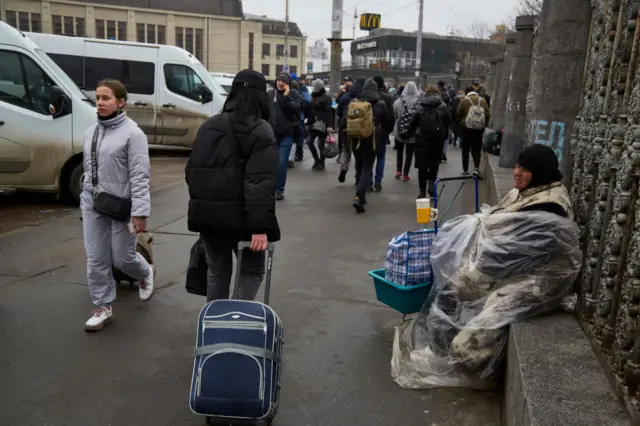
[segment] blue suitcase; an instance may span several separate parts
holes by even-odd
[[[197,414],[207,416],[207,421],[216,420],[254,422],[259,421],[270,425],[277,412],[279,399],[283,330],[281,321],[277,314],[268,306],[274,248],[273,243],[268,246],[265,291],[265,303],[237,300],[239,273],[243,250],[249,247],[249,243],[239,242],[233,299],[211,301],[203,307],[199,316],[191,390],[189,402],[192,411]]]

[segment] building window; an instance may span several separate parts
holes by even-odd
[[[155,44],[156,42],[156,29],[155,25],[151,24],[147,24],[147,37],[146,42],[149,43]]]
[[[280,57],[284,56],[284,45],[282,44],[277,44],[276,47],[276,56]]]
[[[176,27],[176,46],[182,48],[184,48],[184,29],[181,27]]]
[[[297,74],[297,66],[289,66],[289,73],[292,74]]]
[[[165,32],[165,26],[163,25],[158,25],[157,28],[157,43],[160,44],[164,44],[166,43]]]
[[[137,42],[144,43],[146,42],[146,35],[145,24],[137,23],[136,26],[136,38]]]
[[[266,77],[270,75],[270,65],[268,64],[262,64],[262,75]]]
[[[249,62],[249,69],[252,70],[254,69],[254,62],[253,58],[254,54],[254,33],[252,32],[250,33],[249,34],[249,44],[248,53],[249,59],[248,64]]]
[[[75,20],[75,24],[76,30],[75,35],[80,36],[86,36],[86,33],[85,18],[80,18],[76,17]]]
[[[195,45],[194,49],[196,58],[202,62],[203,58],[203,42],[202,44],[203,36],[203,30],[201,29],[196,29],[195,32]]]
[[[96,38],[114,40],[118,40],[127,41],[127,23],[124,21],[118,21],[118,22],[111,20],[96,20]]]
[[[127,41],[128,37],[127,36],[127,23],[123,21],[119,21],[117,24],[117,32],[118,30],[117,38],[118,40]]]
[[[290,49],[290,57],[293,58],[297,58],[298,56],[298,46],[291,46]]]
[[[108,20],[110,21],[106,21],[106,31],[107,39],[112,40],[116,40],[116,21]]]
[[[77,36],[85,36],[85,18],[76,18],[68,16],[52,15],[52,25],[53,33],[58,35]]]
[[[198,60],[202,61],[203,57],[203,30],[199,29],[180,27],[176,27],[176,46],[183,48],[195,56]]]
[[[284,69],[283,65],[276,65],[276,76],[281,75],[279,74],[283,73],[283,69]]]
[[[64,16],[63,19],[64,26],[63,33],[64,35],[73,36],[75,33],[74,22],[73,17]]]
[[[96,20],[96,32],[95,37],[101,39],[105,39],[105,21],[103,20]]]
[[[271,45],[268,43],[263,43],[262,46],[262,55],[263,57],[267,57],[270,56],[270,50]]]
[[[37,13],[20,12],[12,11],[6,11],[6,21],[8,24],[21,31],[41,32],[41,14]]]

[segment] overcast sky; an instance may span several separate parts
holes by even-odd
[[[473,31],[472,27],[481,23],[493,28],[513,16],[518,0],[425,0],[423,31],[448,34],[452,29],[470,35]],[[358,14],[367,12],[381,14],[382,27],[403,29],[407,31],[416,31],[418,24],[418,0],[344,0],[343,37],[350,38],[353,33],[353,16],[357,5]],[[308,38],[308,44],[319,38],[330,37],[331,25],[332,0],[290,0],[290,20],[297,23],[301,30]],[[285,13],[285,0],[242,0],[244,12],[284,19]],[[368,34],[356,28],[356,38]],[[349,51],[349,44],[344,44],[345,53]]]

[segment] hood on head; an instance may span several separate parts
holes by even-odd
[[[402,92],[402,96],[405,97],[405,96],[410,97],[418,96],[419,92],[416,83],[412,81],[411,81],[406,84],[406,85],[403,91]]]
[[[362,86],[360,87],[364,86],[365,82],[366,82],[366,78],[362,77],[358,77],[355,81],[354,85],[355,84]]]
[[[292,73],[290,76],[291,80],[298,81],[299,81],[298,77],[296,73]]]
[[[376,82],[378,90],[382,90],[385,89],[385,84],[384,79],[380,76],[376,76],[372,79]]]
[[[312,85],[313,91],[314,93],[319,92],[324,89],[324,81],[320,79],[317,79],[313,81]]]
[[[375,91],[377,92],[379,88],[378,83],[373,79],[369,79],[364,83],[363,90],[364,91]]]
[[[360,99],[372,102],[380,99],[378,92],[378,85],[373,79],[369,79],[365,82],[362,93],[357,97]]]
[[[424,106],[431,107],[436,107],[442,104],[442,98],[440,94],[435,93],[431,92],[426,92],[423,96],[420,101],[420,104]]]

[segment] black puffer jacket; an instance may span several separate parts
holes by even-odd
[[[387,108],[388,114],[388,120],[384,123],[382,123],[382,129],[386,139],[393,132],[393,128],[395,123],[394,110],[394,106],[395,98],[390,94],[383,90],[379,90],[378,93],[381,99],[385,104]]]
[[[294,126],[299,126],[300,116],[300,112],[303,106],[303,100],[300,94],[291,86],[289,96],[285,96],[284,93],[276,89],[271,89],[267,91],[268,96],[271,103],[271,122],[275,136],[281,138],[293,136],[294,132]]]
[[[307,124],[311,126],[317,120],[321,120],[329,127],[333,127],[333,110],[331,97],[327,94],[324,88],[320,92],[311,92],[311,113]]]
[[[266,234],[270,243],[280,240],[280,231],[275,212],[275,201],[276,177],[279,164],[279,154],[277,150],[274,133],[269,123],[254,116],[245,119],[232,122],[233,137],[228,136],[228,124],[223,113],[210,118],[202,124],[195,139],[192,151],[185,170],[186,180],[189,188],[188,229],[195,233],[236,235],[245,240],[250,240],[252,234]],[[230,144],[236,144],[238,159]],[[226,111],[234,110],[231,105]]]
[[[415,143],[414,150],[416,157],[420,155],[427,156],[437,156],[437,158],[441,158],[446,137],[446,131],[450,123],[450,114],[440,95],[435,93],[427,93],[420,99],[419,104],[416,108],[408,129],[407,133],[410,137],[415,135]],[[427,115],[435,113],[440,124],[440,130],[436,132],[425,132],[423,125]]]

